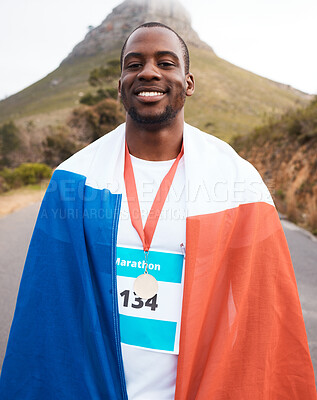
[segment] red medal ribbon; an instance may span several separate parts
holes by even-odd
[[[176,172],[178,164],[184,153],[183,144],[179,154],[168,172],[162,181],[157,193],[146,221],[144,229],[143,227],[135,180],[130,154],[126,142],[125,147],[125,155],[124,178],[128,203],[131,221],[134,227],[138,233],[142,242],[144,251],[147,252],[149,251],[156,227],[164,204]]]

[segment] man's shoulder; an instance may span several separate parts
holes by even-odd
[[[273,205],[270,194],[259,173],[253,165],[243,158],[227,143],[198,129],[186,124],[185,129],[185,155],[189,168],[187,172],[191,181],[196,182],[196,186],[206,187],[222,188],[219,192],[227,190],[226,194],[231,200],[231,204],[223,202],[222,206],[230,204],[230,208],[243,203],[263,201]],[[238,195],[232,200],[232,196]]]
[[[227,165],[228,167],[230,166],[235,169],[240,169],[244,170],[247,169],[251,171],[256,171],[254,167],[251,163],[244,159],[234,150],[230,144],[189,124],[185,124],[185,130],[187,133],[187,137],[190,144],[191,149],[196,148],[197,153],[201,153],[211,161],[212,160],[217,159],[223,166]]]

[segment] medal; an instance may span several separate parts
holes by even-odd
[[[150,299],[156,295],[158,291],[158,283],[154,276],[147,273],[143,273],[137,277],[134,283],[133,289],[136,295],[146,300]]]
[[[154,276],[148,273],[148,251],[145,251],[145,272],[137,277],[134,283],[133,289],[136,295],[146,300],[150,299],[156,295],[158,291],[158,283]]]
[[[130,155],[126,142],[125,151],[125,155],[124,178],[130,216],[133,227],[136,229],[142,242],[145,255],[145,269],[144,273],[138,276],[135,281],[133,289],[136,295],[146,300],[155,296],[158,292],[158,283],[154,276],[148,273],[147,266],[148,268],[148,257],[149,251],[153,237],[158,221],[160,215],[171,185],[174,178],[179,161],[184,153],[183,144],[179,154],[168,172],[162,181],[155,198],[143,230],[143,227],[134,174]]]

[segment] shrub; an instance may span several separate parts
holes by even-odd
[[[89,84],[94,87],[98,86],[102,86],[105,82],[108,82],[113,80],[119,78],[120,74],[120,61],[116,59],[112,59],[114,60],[110,60],[107,64],[107,67],[101,67],[93,69],[90,73],[89,79],[88,80]]]
[[[96,98],[92,93],[89,92],[85,94],[85,95],[80,98],[79,102],[82,104],[90,105],[90,106],[95,104]]]
[[[8,191],[10,188],[8,184],[3,176],[1,176],[1,170],[0,173],[0,193],[2,193]]]
[[[109,60],[107,64],[110,68],[111,67],[119,69],[119,74],[120,72],[120,67],[121,69],[120,60],[118,59],[111,59],[113,60]]]
[[[76,152],[77,147],[75,143],[71,138],[68,133],[66,128],[62,126],[58,126],[56,127],[50,127],[51,131],[51,134],[47,136],[45,140],[43,141],[45,162],[52,167],[56,166]]]
[[[77,130],[76,136],[84,138],[89,143],[97,139],[113,129],[121,123],[125,121],[125,116],[121,109],[120,103],[113,99],[108,98],[98,103],[92,107],[84,107],[75,109],[72,114],[72,117],[69,122],[69,125]]]
[[[84,95],[80,100],[80,104],[85,104],[91,106],[96,104],[101,101],[105,99],[110,98],[116,99],[118,97],[118,93],[117,89],[113,88],[107,88],[105,89],[98,89],[96,95],[91,94],[90,92]]]
[[[22,185],[34,184],[38,183],[45,179],[49,179],[52,173],[52,169],[45,164],[39,163],[24,163],[14,169],[14,173],[19,180],[24,184]]]
[[[1,180],[0,180],[2,191],[4,191],[26,185],[40,183],[42,180],[51,178],[52,170],[49,166],[39,163],[24,163],[14,169],[4,168],[0,173]]]
[[[20,144],[19,134],[19,130],[14,123],[15,122],[10,121],[10,122],[3,124],[0,128],[0,145],[1,153],[2,157],[6,157],[8,153],[10,153],[18,148]]]
[[[275,193],[276,197],[277,197],[282,200],[285,200],[285,192],[281,189],[277,189]]]

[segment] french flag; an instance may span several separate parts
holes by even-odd
[[[249,163],[238,156],[228,144],[185,124],[183,133],[186,201],[186,245],[184,289],[175,400],[316,400],[314,376],[294,273],[285,237],[271,197],[259,174]],[[125,123],[85,148],[61,164],[55,171],[43,201],[32,238],[22,278],[0,381],[0,400],[56,399],[60,400],[127,399],[120,341],[116,267],[116,240],[124,181]]]

